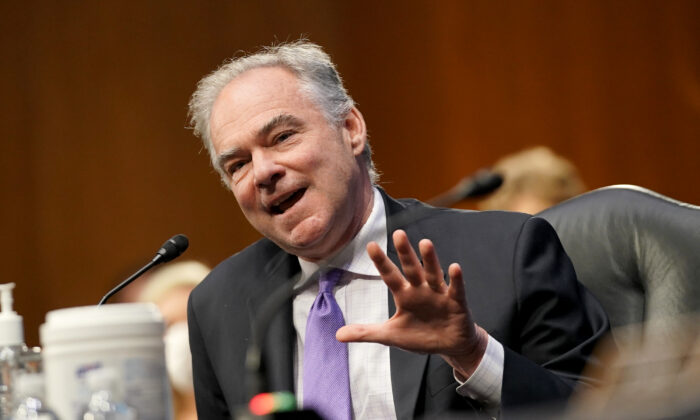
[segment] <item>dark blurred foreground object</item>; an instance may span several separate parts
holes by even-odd
[[[618,340],[602,342],[596,353],[602,362],[587,373],[600,382],[596,388],[581,389],[572,397],[565,419],[700,419],[700,318],[696,315],[675,318],[672,324],[649,321],[642,325],[631,325],[618,328],[617,337],[644,337],[641,341],[626,342]]]
[[[490,193],[498,189],[503,182],[503,178],[499,173],[486,169],[481,169],[472,175],[464,178],[449,190],[427,201],[428,204],[437,207],[450,207],[466,199],[480,197]]]
[[[613,328],[630,324],[655,325],[673,327],[678,316],[700,312],[700,207],[677,201],[644,188],[628,185],[618,185],[598,189],[571,199],[538,214],[552,224],[559,236],[566,252],[571,258],[579,280],[599,299],[608,315]],[[637,341],[641,342],[644,331],[640,329],[614,331],[615,340],[629,342],[635,338],[623,335],[633,333],[638,334]]]
[[[540,146],[520,151],[503,157],[493,165],[492,170],[503,176],[503,185],[495,192],[487,197],[478,204],[479,210],[506,210],[534,214],[545,209],[584,192],[585,188],[578,171],[573,163],[544,146]]]
[[[510,416],[509,420],[528,420],[532,419],[547,420],[691,420],[700,419],[700,316],[696,315],[675,317],[672,324],[650,321],[643,324],[635,324],[617,328],[613,332],[616,337],[643,337],[643,339],[630,341],[609,338],[600,342],[594,354],[601,362],[590,365],[584,373],[586,377],[594,379],[594,387],[579,387],[570,399],[567,407],[563,411],[557,407],[541,406],[523,410]],[[455,416],[442,419],[459,418]]]

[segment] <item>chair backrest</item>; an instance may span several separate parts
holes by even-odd
[[[679,316],[700,311],[700,207],[677,201],[640,187],[628,185],[616,185],[595,190],[570,199],[538,214],[550,222],[557,232],[566,251],[572,260],[579,280],[598,298],[609,316],[612,327],[652,321],[658,323],[670,322]]]

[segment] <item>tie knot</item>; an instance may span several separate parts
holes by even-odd
[[[324,273],[320,276],[319,283],[319,292],[321,293],[330,292],[331,294],[333,289],[340,279],[342,275],[344,270],[337,268],[333,268],[328,271]]]

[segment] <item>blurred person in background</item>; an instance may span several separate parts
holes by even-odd
[[[195,286],[200,283],[211,269],[198,261],[184,261],[170,264],[155,271],[151,274],[141,290],[138,301],[155,303],[162,313],[166,327],[165,340],[166,365],[172,389],[176,420],[184,420],[197,419],[194,395],[191,356],[188,339],[187,316],[187,301],[190,293]]]
[[[495,163],[492,169],[503,176],[503,183],[497,191],[480,202],[478,206],[480,210],[500,210],[515,211],[530,214],[535,214],[560,202],[585,192],[585,188],[577,169],[570,161],[556,154],[548,148],[543,146],[538,146],[505,156]]]

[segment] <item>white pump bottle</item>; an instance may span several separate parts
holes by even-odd
[[[13,407],[13,385],[14,379],[21,369],[21,365],[20,361],[23,354],[28,351],[24,342],[23,319],[13,309],[13,300],[12,291],[16,283],[0,284],[0,405],[0,419],[3,420],[9,418]]]

